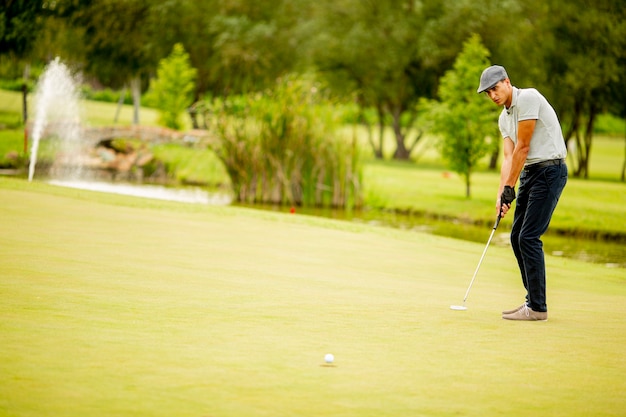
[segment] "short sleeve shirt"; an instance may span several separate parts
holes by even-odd
[[[535,89],[519,89],[513,86],[513,96],[510,108],[504,108],[499,117],[499,127],[503,138],[509,137],[517,145],[517,133],[518,123],[525,120],[537,120],[531,140],[530,146],[525,165],[529,165],[551,159],[562,159],[566,157],[567,152],[559,120],[553,108],[545,98]]]

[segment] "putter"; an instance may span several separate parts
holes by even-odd
[[[460,311],[468,310],[465,304],[472,286],[474,282],[481,265],[491,241],[498,226],[501,219],[501,213],[499,213],[496,220],[491,233],[478,264],[475,271],[470,283],[465,294],[462,305],[451,305],[449,309]]]

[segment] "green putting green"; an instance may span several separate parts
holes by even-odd
[[[517,416],[621,416],[625,410],[626,338],[626,270],[547,256],[549,321],[544,323],[510,322],[500,319],[500,311],[521,304],[523,295],[512,253],[505,248],[490,247],[463,312],[448,307],[460,303],[485,245],[423,234],[284,213],[270,213],[238,208],[190,205],[59,188],[35,182],[0,178],[0,416],[208,416]],[[323,361],[326,353],[334,354],[332,366]],[[485,227],[485,242],[491,229]]]

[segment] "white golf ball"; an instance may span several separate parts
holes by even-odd
[[[330,364],[334,362],[334,355],[329,353],[325,355],[325,362]]]

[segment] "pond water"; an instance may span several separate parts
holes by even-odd
[[[319,216],[379,226],[430,233],[436,235],[461,239],[486,244],[494,224],[478,225],[455,220],[441,220],[413,214],[407,214],[388,211],[366,210],[349,213],[337,210],[307,209],[300,208],[296,211],[300,214]],[[610,268],[626,268],[626,242],[613,242],[557,235],[549,232],[542,238],[545,253],[548,254],[602,264]],[[491,245],[510,247],[510,224],[503,220],[494,235]],[[290,208],[256,205],[247,207],[269,210],[289,212]]]
[[[140,185],[125,183],[117,183],[94,181],[70,180],[50,180],[49,184],[60,186],[102,192],[134,196],[139,197],[180,202],[200,204],[223,205],[229,205],[232,199],[226,195],[217,193],[209,193],[201,188],[195,187],[175,188],[156,185]]]
[[[486,243],[491,231],[492,225],[478,225],[455,221],[434,219],[422,216],[386,211],[364,210],[347,213],[342,210],[297,208],[297,214],[325,217],[340,220],[428,233],[482,243]],[[196,187],[175,188],[152,185],[137,185],[133,184],[86,181],[65,181],[53,180],[49,182],[55,185],[111,193],[197,204],[224,205],[232,204],[230,197],[221,193],[211,193],[202,188]],[[561,236],[548,232],[543,238],[545,253],[597,263],[613,268],[626,268],[626,242],[613,242]],[[510,223],[502,222],[494,235],[491,245],[502,246],[509,246]],[[245,207],[257,209],[289,213],[291,208],[265,205],[249,205]]]

